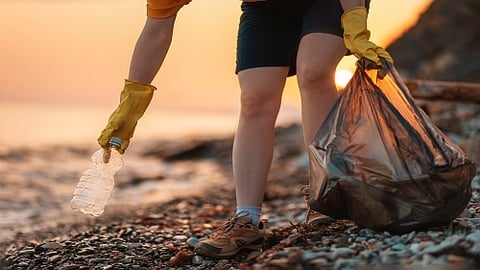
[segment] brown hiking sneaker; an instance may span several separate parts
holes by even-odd
[[[309,203],[309,185],[304,185],[306,186],[301,187],[300,191],[304,196],[304,200],[307,208],[307,212],[306,217],[304,223],[307,229],[312,229],[318,226],[323,225],[329,224],[335,221],[335,219],[328,216],[322,214],[310,208]]]
[[[251,223],[251,219],[242,213],[240,213],[215,230],[208,239],[201,240],[195,248],[195,252],[198,254],[219,259],[232,257],[238,252],[243,249],[260,249],[263,244],[265,229],[265,221],[260,221],[259,227],[258,227]]]

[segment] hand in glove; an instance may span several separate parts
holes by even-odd
[[[114,137],[122,139],[118,151],[123,154],[128,146],[129,142],[133,135],[137,122],[142,116],[147,108],[153,96],[153,93],[156,88],[150,85],[132,81],[125,80],[125,86],[120,96],[120,103],[116,110],[111,115],[105,128],[101,133],[98,139],[99,145],[107,150],[110,146],[110,140]]]
[[[350,50],[350,52],[358,58],[365,58],[375,63],[378,67],[382,66],[380,58],[381,57],[393,64],[393,59],[387,51],[369,40],[370,36],[370,32],[367,28],[367,9],[364,7],[355,7],[344,12],[341,18],[342,27],[344,30],[344,41],[346,48]]]

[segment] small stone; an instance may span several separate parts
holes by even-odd
[[[406,241],[408,242],[412,241],[415,237],[416,233],[416,231],[413,231],[409,233],[406,237]]]
[[[48,258],[48,261],[51,263],[56,263],[62,259],[62,255],[55,255],[53,256]]]
[[[90,264],[94,264],[101,263],[108,261],[108,259],[104,258],[91,258],[93,259],[89,259],[88,261]]]
[[[27,262],[21,262],[19,263],[15,266],[24,267],[28,267],[29,265],[29,263]]]
[[[352,256],[357,253],[355,251],[349,248],[338,248],[334,250],[333,249],[332,259],[335,260],[339,258],[348,258]]]
[[[427,247],[422,251],[425,253],[431,254],[435,254],[441,252],[445,247],[441,245],[431,245]]]
[[[57,242],[49,242],[44,244],[41,246],[45,249],[49,250],[53,250],[58,249],[63,247],[63,245]]]
[[[375,253],[370,250],[364,250],[359,253],[360,258],[362,258],[366,260],[367,260],[371,259],[369,258],[372,257],[372,254],[377,254]]]
[[[181,250],[174,256],[169,260],[169,264],[170,266],[177,267],[182,265],[187,261],[191,260],[195,255],[194,253],[186,250]]]
[[[78,250],[78,255],[82,255],[94,253],[95,251],[94,249],[90,247],[85,247],[87,248],[84,248],[79,251]]]
[[[228,264],[229,260],[225,259],[222,259],[217,262],[220,264],[224,264],[224,265]]]
[[[187,240],[188,238],[187,236],[183,235],[175,235],[173,238],[174,240],[183,241]]]
[[[318,257],[318,254],[314,252],[310,251],[306,251],[302,254],[302,258],[304,261],[308,261],[314,259]]]
[[[200,241],[199,239],[194,237],[189,237],[191,238],[188,238],[186,242],[187,242],[187,244],[195,248],[199,243]]]
[[[192,260],[192,264],[196,265],[200,265],[202,264],[204,260],[203,257],[197,255],[193,257]]]
[[[430,246],[436,245],[435,244],[435,243],[431,241],[423,241],[418,244],[418,248],[421,252],[422,251],[426,248]]]
[[[412,252],[417,253],[419,250],[419,244],[417,243],[412,243],[409,247],[409,248]]]
[[[158,237],[154,239],[154,242],[158,244],[162,243],[162,242],[166,239],[162,237]]]
[[[80,266],[75,264],[68,264],[70,265],[65,265],[59,268],[59,270],[76,270],[80,268]]]
[[[130,248],[134,248],[132,249],[137,248],[143,247],[143,244],[141,243],[130,243],[132,244],[128,244],[129,249]]]
[[[26,249],[21,251],[20,250],[19,255],[24,256],[26,255],[27,256],[33,255],[35,252],[35,250],[31,249]]]
[[[336,270],[353,270],[357,269],[356,265],[358,264],[358,260],[352,259],[339,258],[339,259],[335,261],[333,269]]]
[[[428,231],[427,234],[429,236],[432,238],[437,238],[441,236],[442,234],[442,232],[436,231]]]
[[[343,235],[339,237],[340,238],[335,239],[335,242],[340,245],[347,245],[350,241],[351,243],[351,239],[349,235]]]
[[[367,237],[361,236],[357,237],[356,237],[355,241],[360,243],[364,241],[367,241]]]
[[[393,250],[397,251],[401,251],[406,249],[406,245],[402,243],[398,243],[394,245],[390,248]]]

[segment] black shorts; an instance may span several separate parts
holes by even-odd
[[[299,42],[302,37],[311,33],[326,33],[343,37],[343,30],[341,26],[341,17],[344,12],[339,0],[268,0],[264,2],[243,2],[241,6],[242,11],[237,40],[236,73],[242,70],[258,67],[275,66],[290,66],[289,76],[296,74],[296,58]]]

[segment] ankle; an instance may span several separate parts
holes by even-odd
[[[251,206],[238,206],[236,209],[236,214],[238,215],[240,214],[246,216],[250,218],[252,223],[253,224],[258,227],[259,227],[260,223],[261,213],[261,207]]]

